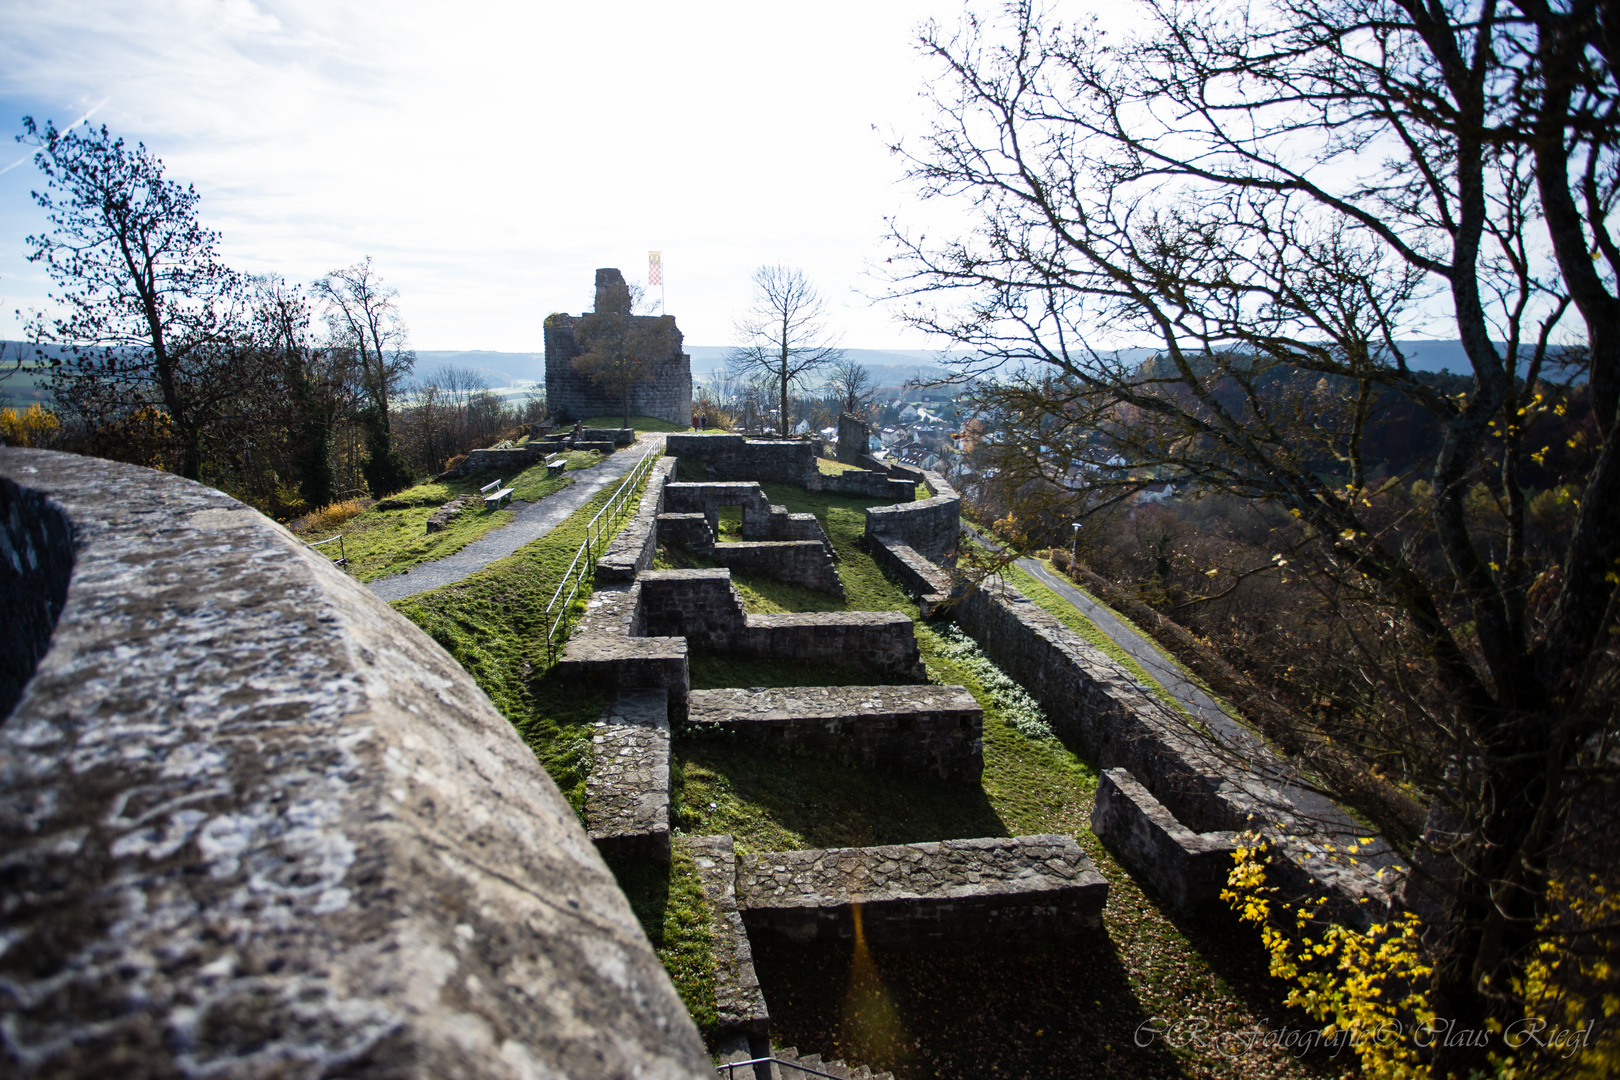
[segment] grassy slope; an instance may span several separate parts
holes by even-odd
[[[383,503],[406,503],[405,509],[370,509],[335,528],[312,532],[304,538],[312,543],[343,533],[342,550],[350,561],[350,570],[360,581],[369,581],[453,554],[490,531],[511,521],[515,515],[509,510],[490,511],[477,503],[452,520],[442,532],[426,533],[426,522],[438,508],[458,495],[473,494],[496,477],[487,473],[451,481],[428,481],[396,494]],[[544,464],[538,464],[507,481],[517,501],[536,502],[573,484],[573,477],[549,478]],[[602,461],[599,453],[570,452],[568,456],[570,472]],[[319,550],[336,560],[340,545],[332,544]]]
[[[616,490],[611,485],[550,533],[462,581],[392,605],[441,644],[467,670],[533,750],[577,813],[584,806],[585,780],[592,766],[591,726],[608,702],[605,691],[558,679],[547,672],[544,611],[584,538],[584,526]],[[668,869],[639,865],[611,866],[695,1021],[708,1030],[714,1025],[713,963],[708,940],[708,910],[693,867],[679,856]]]
[[[920,623],[917,634],[931,680],[965,684],[986,708],[983,788],[876,773],[828,759],[687,736],[677,740],[673,774],[676,826],[692,833],[731,830],[743,850],[906,841],[957,836],[1058,832],[1076,836],[1111,883],[1103,938],[1020,954],[876,956],[878,972],[908,1038],[897,1040],[851,1027],[845,988],[853,986],[848,949],[789,949],[786,957],[756,946],[780,1042],[897,1068],[901,1075],[987,1075],[994,1061],[1005,1075],[1069,1075],[1069,1064],[1135,1076],[1323,1076],[1343,1073],[1348,1062],[1296,1061],[1286,1051],[1263,1047],[1229,1059],[1209,1048],[1133,1048],[1134,1030],[1148,1016],[1204,1017],[1226,1032],[1285,1018],[1248,936],[1172,920],[1110,856],[1088,829],[1095,772],[1056,741],[1027,739],[1009,726],[973,678],[939,655],[937,634]],[[538,617],[581,538],[583,524],[607,496],[605,492],[556,531],[461,583],[394,605],[448,648],[508,716],[577,808],[590,762],[587,727],[605,703],[604,696],[533,676],[545,665]],[[713,1023],[713,974],[706,906],[690,866],[678,857],[667,872],[646,865],[613,867],[694,1018],[706,1028]],[[738,579],[755,610],[855,608],[916,612],[914,603],[859,547],[865,502],[769,486],[771,500],[820,515],[838,554],[848,602],[768,581]],[[804,665],[740,664],[722,657],[698,657],[692,666],[696,685],[805,685],[831,681]]]

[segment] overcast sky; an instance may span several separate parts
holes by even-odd
[[[618,265],[630,279],[645,278],[648,250],[663,251],[667,305],[691,344],[728,345],[755,266],[773,261],[802,267],[828,298],[846,346],[877,348],[929,348],[860,296],[875,287],[866,270],[885,256],[883,220],[910,200],[885,138],[923,129],[918,92],[934,70],[914,51],[915,27],[931,15],[954,25],[962,8],[949,0],[823,0],[810,4],[730,3],[426,3],[368,0],[141,0],[132,3],[0,0],[0,131],[15,135],[25,114],[63,126],[85,115],[162,156],[169,178],[197,186],[204,223],[222,232],[225,260],[238,269],[304,282],[367,255],[395,287],[417,348],[540,351],[545,314],[589,310],[593,268]],[[22,336],[14,310],[41,306],[49,285],[25,256],[24,237],[44,224],[28,193],[40,181],[26,149],[12,145],[1,164],[0,208],[0,338]]]

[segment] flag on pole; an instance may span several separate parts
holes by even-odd
[[[651,251],[649,255],[649,264],[648,281],[649,285],[657,285],[661,286],[663,282],[662,275],[661,252]]]

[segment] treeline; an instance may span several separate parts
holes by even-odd
[[[53,447],[172,471],[220,488],[281,519],[358,495],[383,496],[443,467],[449,459],[544,414],[541,400],[507,405],[474,373],[447,367],[420,381],[397,297],[368,259],[330,272],[306,287],[276,277],[245,274],[225,266],[218,255],[219,234],[198,222],[196,189],[164,179],[162,162],[143,146],[129,147],[106,130],[62,131],[24,118],[25,135],[45,183],[35,196],[51,228],[28,239],[30,260],[42,265],[56,287],[51,311],[36,315],[27,326],[33,355],[14,359],[52,395],[48,421],[40,411],[5,418],[6,440]]]

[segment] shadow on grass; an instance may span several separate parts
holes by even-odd
[[[676,758],[681,777],[676,823],[690,835],[732,832],[741,848],[759,851],[880,845],[970,837],[1011,835],[980,787],[919,776],[865,769],[847,762],[777,746],[765,746],[723,737],[693,737],[677,737]]]
[[[1138,1047],[1138,1032],[1151,1018],[1131,987],[1121,959],[1107,935],[1100,931],[1067,941],[1016,948],[984,948],[961,952],[901,952],[872,947],[864,958],[850,942],[796,944],[771,934],[753,935],[754,962],[773,1018],[773,1043],[894,1072],[898,1078],[1071,1077],[1182,1077],[1188,1075],[1174,1052],[1159,1039]]]

